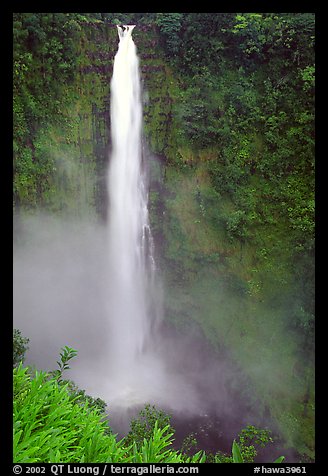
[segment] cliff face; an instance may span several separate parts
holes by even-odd
[[[263,178],[249,173],[249,199],[254,205],[251,238],[233,235],[241,226],[244,217],[227,191],[222,191],[214,185],[212,170],[216,170],[217,176],[232,173],[220,159],[223,142],[196,148],[182,131],[182,123],[187,111],[184,81],[165,58],[156,28],[149,26],[141,26],[135,29],[133,36],[138,49],[143,84],[145,149],[150,169],[150,211],[153,232],[157,242],[158,258],[166,290],[165,309],[167,318],[182,328],[195,321],[218,351],[228,348],[232,358],[252,381],[257,395],[263,403],[260,414],[268,407],[288,445],[296,445],[299,451],[313,457],[314,388],[312,363],[305,362],[301,349],[303,337],[286,324],[290,316],[302,312],[298,296],[302,289],[293,274],[291,255],[293,243],[283,221],[264,225],[256,215],[256,204],[265,199]],[[59,87],[51,101],[56,104],[57,113],[31,125],[27,116],[23,114],[23,103],[17,98],[17,129],[30,128],[29,139],[16,138],[15,155],[14,195],[16,211],[44,209],[52,213],[80,218],[105,219],[107,207],[106,175],[110,148],[110,84],[114,56],[117,50],[118,39],[116,28],[101,21],[82,23],[75,36],[76,66],[72,80]],[[254,138],[252,152],[246,139],[243,150],[234,152],[237,160],[245,160],[245,171],[249,162],[260,155],[263,145],[260,138]],[[220,91],[216,90],[218,122],[224,107]],[[235,74],[231,72],[227,84]],[[308,396],[304,405],[304,394]]]
[[[22,126],[18,121],[16,138],[17,148],[14,159],[14,200],[17,208],[31,210],[40,207],[52,212],[80,216],[87,214],[94,214],[95,209],[101,212],[105,195],[103,189],[103,178],[109,141],[109,86],[114,48],[114,35],[108,34],[108,30],[103,24],[83,25],[75,39],[76,68],[70,80],[54,89],[55,84],[50,83],[52,89],[46,93],[46,77],[35,94],[28,96],[22,87],[15,100],[20,106],[20,98],[25,107],[25,116],[22,114],[22,122],[28,130],[29,141],[19,135]],[[28,113],[32,100],[28,101],[30,96],[40,109],[45,108],[45,115],[38,112],[37,119],[31,120]],[[41,75],[40,71],[31,68],[26,74],[25,81],[27,85],[33,83],[34,76]],[[43,92],[43,102],[39,99]]]
[[[33,137],[15,148],[14,194],[15,206],[27,209],[40,207],[56,212],[67,213],[79,216],[96,212],[104,218],[106,214],[106,171],[110,149],[110,82],[112,74],[113,61],[118,45],[118,39],[116,27],[103,22],[83,22],[75,41],[77,60],[73,79],[57,89],[55,100],[58,104],[57,113],[33,125]],[[145,134],[148,146],[153,153],[169,156],[175,152],[172,142],[172,100],[170,74],[169,69],[159,54],[158,38],[153,28],[144,26],[136,30],[135,38],[140,58],[144,92],[144,118]],[[39,173],[42,184],[35,181],[32,174],[38,174],[37,163],[45,161],[45,156],[49,166],[42,177]],[[28,116],[21,119],[29,129]]]
[[[144,106],[145,132],[151,155],[150,209],[153,232],[155,236],[165,290],[165,316],[182,329],[196,323],[219,353],[229,349],[230,356],[243,370],[254,386],[257,397],[257,413],[263,415],[268,412],[277,425],[278,430],[288,444],[309,457],[313,457],[314,380],[311,368],[314,362],[300,350],[307,339],[293,330],[292,316],[300,312],[299,293],[302,287],[295,277],[293,256],[294,238],[286,233],[286,221],[266,223],[254,220],[252,227],[252,240],[233,234],[242,213],[229,194],[219,190],[213,184],[212,170],[218,167],[218,158],[222,153],[222,143],[196,148],[192,140],[186,140],[181,119],[187,106],[183,80],[164,58],[155,37],[148,31],[150,44],[143,49],[143,39],[135,34],[135,40],[139,48],[146,100]],[[253,203],[271,201],[260,191],[265,188],[263,179],[250,173],[249,194]],[[254,139],[253,152],[239,152],[247,157],[261,156],[263,145],[260,137]],[[222,166],[222,173],[229,179],[229,171]],[[296,366],[302,371],[295,373]]]

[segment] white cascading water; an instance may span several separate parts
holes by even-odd
[[[119,40],[119,48],[115,57],[111,87],[111,123],[112,145],[108,178],[109,207],[108,224],[109,259],[108,264],[108,289],[107,312],[109,323],[107,399],[113,415],[117,407],[118,416],[124,410],[148,403],[157,404],[164,407],[183,409],[189,408],[198,409],[198,402],[191,385],[173,369],[168,369],[165,356],[166,350],[158,335],[154,332],[161,317],[161,293],[155,279],[155,263],[153,253],[153,242],[149,224],[146,179],[142,164],[142,115],[141,86],[137,53],[131,34],[134,26],[118,26]],[[185,400],[184,395],[189,397],[188,406]]]
[[[142,112],[139,61],[131,34],[134,26],[118,26],[119,40],[119,47],[115,57],[111,87],[111,122],[112,150],[108,178],[109,206],[109,222],[110,306],[108,310],[110,317],[110,351],[112,358],[112,375],[128,376],[132,388],[131,377],[143,354],[155,315],[150,315],[150,289],[153,282],[155,267],[152,238],[150,230],[148,212],[148,196],[142,164]]]

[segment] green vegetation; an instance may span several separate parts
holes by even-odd
[[[107,30],[102,22],[90,21],[82,14],[54,13],[15,13],[13,27],[14,55],[14,99],[13,103],[14,163],[14,206],[16,214],[21,210],[33,212],[38,206],[51,212],[74,215],[79,217],[103,212],[105,192],[101,187],[101,180],[107,160],[106,151],[109,140],[109,90],[108,67],[114,54],[115,35],[107,37]]]
[[[287,444],[297,448],[301,459],[314,458],[314,173],[314,15],[305,13],[279,14],[191,14],[183,14],[179,35],[180,55],[173,55],[167,50],[176,84],[171,88],[173,149],[167,145],[166,154],[168,158],[163,185],[165,199],[158,202],[158,212],[164,210],[164,220],[160,214],[166,287],[168,316],[178,326],[188,325],[190,319],[199,322],[215,348],[227,348],[252,382],[263,405],[258,411],[263,412],[267,404]],[[154,215],[154,226],[159,227]]]
[[[29,339],[27,338],[22,336],[21,331],[18,329],[14,329],[13,332],[13,366],[16,367],[18,366],[20,362],[24,362],[25,358],[25,354],[28,349],[28,345]]]
[[[160,246],[160,259],[166,287],[165,305],[167,318],[181,328],[192,321],[198,322],[215,348],[228,347],[232,357],[250,380],[262,404],[259,414],[268,406],[286,445],[297,449],[300,460],[314,461],[314,98],[315,91],[314,34],[314,13],[15,13],[13,27],[14,49],[14,212],[32,213],[41,208],[56,214],[103,216],[106,206],[105,171],[109,145],[109,90],[112,62],[117,46],[116,23],[135,23],[134,37],[139,51],[144,91],[144,125],[146,140],[151,152],[161,158],[160,171],[151,180],[150,206],[152,226]],[[17,336],[16,367],[27,344]],[[133,429],[139,451],[142,439],[135,434],[146,430],[140,422]]]
[[[131,419],[130,426],[130,431],[125,439],[126,443],[135,444],[137,448],[141,448],[146,437],[147,441],[152,435],[155,427],[155,425],[164,430],[163,435],[173,435],[174,430],[170,424],[170,416],[161,410],[158,409],[154,406],[147,404],[144,409],[140,410],[138,418]]]
[[[162,411],[148,405],[140,413],[139,418],[131,421],[131,430],[125,438],[118,440],[109,427],[106,417],[105,408],[99,408],[97,400],[90,401],[90,397],[81,399],[81,391],[72,393],[69,381],[62,380],[63,372],[69,368],[67,362],[77,355],[77,351],[65,345],[60,354],[59,369],[50,373],[34,370],[23,366],[23,351],[21,360],[13,373],[14,413],[14,439],[13,443],[14,463],[37,463],[41,462],[62,463],[97,463],[104,462],[127,463],[202,463],[206,461],[205,451],[199,451],[192,456],[172,448],[174,431],[169,422],[171,418]],[[232,447],[232,457],[219,453],[214,456],[215,462],[241,462],[252,461],[256,454],[254,446],[248,446],[247,438],[256,438],[263,445],[272,440],[267,435],[267,431],[252,427],[244,429],[239,437],[240,449],[235,440]]]
[[[68,384],[62,385],[56,379],[43,372],[36,372],[33,378],[28,374],[28,369],[20,364],[14,371],[14,462],[26,463],[43,462],[62,463],[105,462],[126,463],[149,462],[202,462],[203,458],[200,453],[190,458],[185,458],[178,452],[171,449],[171,434],[166,434],[167,428],[159,429],[156,422],[153,432],[148,440],[144,440],[139,450],[135,444],[127,445],[124,440],[118,441],[114,435],[107,431],[107,425],[101,413],[86,402],[80,403],[68,390]]]

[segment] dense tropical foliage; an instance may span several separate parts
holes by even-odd
[[[81,391],[72,390],[72,381],[63,380],[63,372],[69,369],[68,363],[78,352],[67,346],[62,349],[58,363],[58,369],[50,373],[40,371],[23,366],[22,359],[14,369],[13,380],[14,406],[14,440],[13,444],[14,462],[25,463],[49,462],[54,463],[99,463],[103,462],[126,463],[205,463],[207,454],[200,450],[191,456],[172,447],[174,430],[170,424],[170,417],[162,411],[148,405],[140,412],[140,416],[131,422],[131,430],[125,438],[118,440],[117,435],[113,434],[109,425],[104,407],[99,408],[99,399],[93,401]],[[234,440],[231,457],[220,452],[213,457],[215,462],[242,462],[253,461],[257,453],[249,438],[250,433],[263,445],[272,439],[267,437],[267,431],[252,428],[243,430],[240,436],[240,448]]]
[[[54,214],[78,217],[90,214],[104,217],[106,206],[105,172],[110,141],[109,97],[112,62],[117,46],[116,24],[137,24],[134,35],[140,57],[144,91],[144,128],[147,147],[158,160],[151,171],[150,202],[151,221],[168,295],[166,306],[167,317],[178,327],[197,321],[215,348],[229,347],[232,357],[249,376],[264,407],[268,406],[288,446],[296,447],[301,461],[314,459],[314,231],[315,227],[314,172],[315,19],[313,13],[237,13],[13,13],[13,65],[14,212],[16,217],[42,209]],[[105,402],[86,395],[71,382],[59,379],[65,364],[53,375],[38,371],[34,376],[20,363],[29,342],[16,330],[14,347],[15,413],[15,461],[126,461],[183,461],[192,457],[172,449],[172,429],[165,415],[145,409],[146,423],[141,419],[133,423],[126,440],[117,441],[102,419]],[[241,435],[237,441],[244,462],[256,457]],[[259,372],[257,365],[263,359],[271,371]],[[239,457],[236,449],[227,458]],[[111,457],[105,448],[111,447]]]

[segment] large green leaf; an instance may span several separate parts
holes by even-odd
[[[243,459],[241,454],[240,449],[238,445],[235,440],[233,442],[232,449],[233,463],[243,463]]]

